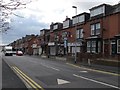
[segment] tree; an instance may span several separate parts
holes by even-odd
[[[26,5],[31,2],[33,1],[31,0],[0,0],[0,32],[6,32],[10,27],[9,26],[10,20],[9,16],[12,14],[18,17],[22,17],[12,12],[15,10],[26,8]]]

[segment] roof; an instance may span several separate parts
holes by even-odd
[[[105,6],[113,6],[108,4],[103,3],[103,4],[93,7],[90,9],[88,10],[93,10],[100,7]]]
[[[90,13],[84,12],[82,13],[81,13],[77,15],[72,17],[73,18],[83,15],[87,14],[90,15]]]

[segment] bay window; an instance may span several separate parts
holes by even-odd
[[[88,41],[87,42],[87,52],[88,52],[91,53],[89,52],[96,53],[100,53],[101,51],[101,42],[96,40],[90,40]]]
[[[91,44],[90,46],[91,42],[89,40],[87,43],[87,52],[90,52],[90,50]]]

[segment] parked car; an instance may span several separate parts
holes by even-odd
[[[18,56],[22,56],[23,54],[23,52],[21,51],[17,51],[16,54]]]

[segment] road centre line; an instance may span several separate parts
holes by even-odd
[[[29,77],[25,74],[19,69],[15,66],[13,67],[12,67],[24,80],[28,82],[31,86],[37,90],[45,90],[43,88],[34,81]]]
[[[73,75],[73,76],[84,79],[90,81],[101,84],[107,86],[118,89],[120,89],[119,87],[112,85],[102,82],[92,79],[91,79],[81,76],[74,74]]]
[[[120,76],[120,74],[110,72],[98,70],[92,69],[87,68],[78,66],[70,63],[65,63],[68,65],[78,68],[87,70],[97,72],[107,74],[115,76]]]

